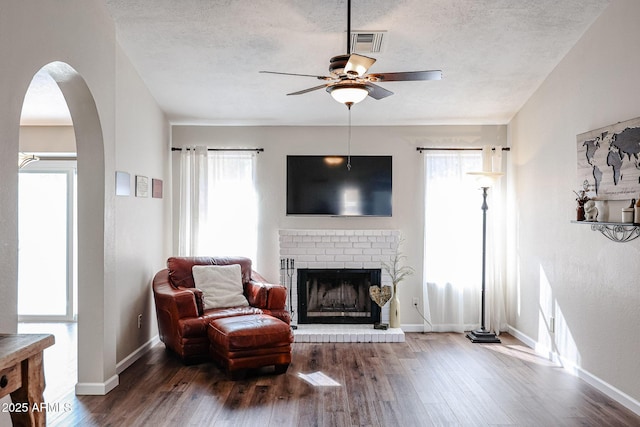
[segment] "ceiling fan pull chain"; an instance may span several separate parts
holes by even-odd
[[[351,103],[347,103],[348,111],[348,151],[347,168],[349,172],[351,169]]]

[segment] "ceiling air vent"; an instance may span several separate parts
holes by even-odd
[[[374,53],[381,52],[383,45],[383,37],[386,32],[384,31],[356,31],[351,34],[351,52],[368,53]]]

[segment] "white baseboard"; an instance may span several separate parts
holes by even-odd
[[[424,326],[421,322],[420,324],[403,324],[402,323],[401,328],[403,332],[417,332],[421,333],[426,331],[425,330]]]
[[[119,379],[118,375],[114,375],[105,382],[103,383],[77,383],[75,387],[75,395],[105,395],[119,385]]]
[[[147,352],[160,341],[159,340],[158,334],[146,343],[141,346],[120,362],[116,364],[116,374],[103,383],[77,383],[75,387],[75,395],[105,395],[119,385],[119,375]]]
[[[154,346],[160,342],[158,334],[157,336],[152,337],[149,341],[141,346],[121,361],[116,364],[116,370],[117,374],[120,374],[129,367],[136,361],[145,354]]]
[[[558,361],[565,370],[583,380],[598,390],[638,415],[640,415],[640,402],[608,383],[596,376],[578,366],[573,362],[564,358],[552,351],[541,345],[531,338],[511,326],[508,326],[508,333],[523,342],[524,344],[533,349],[542,356],[554,361]]]
[[[576,369],[577,376],[589,384],[638,415],[640,415],[640,402],[634,399],[630,396],[588,372],[576,366]]]

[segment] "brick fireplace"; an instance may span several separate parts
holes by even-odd
[[[390,261],[400,237],[400,230],[342,230],[332,229],[300,230],[284,229],[279,231],[280,258],[293,260],[294,267],[290,273],[292,286],[291,292],[292,324],[299,325],[296,335],[296,340],[313,342],[317,339],[321,341],[333,341],[332,335],[337,342],[362,341],[387,342],[404,341],[404,334],[399,330],[379,331],[373,330],[372,322],[367,325],[350,325],[346,324],[330,325],[313,324],[314,328],[331,330],[330,337],[310,338],[303,336],[308,325],[300,325],[298,305],[298,270],[307,269],[320,270],[324,269],[367,270],[381,270],[380,285],[391,285],[390,278],[380,263]],[[380,321],[388,324],[389,314],[389,303],[381,309]],[[342,335],[340,331],[345,331]]]

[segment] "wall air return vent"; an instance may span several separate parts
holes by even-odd
[[[383,45],[383,41],[386,31],[355,31],[351,33],[351,52],[358,53],[377,53],[382,51]]]

